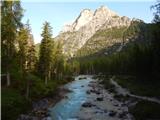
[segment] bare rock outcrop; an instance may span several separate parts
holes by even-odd
[[[93,12],[92,10],[88,9],[84,9],[80,14],[78,17],[72,24],[66,25],[64,27],[60,34],[56,37],[56,40],[61,40],[63,44],[63,52],[68,55],[68,56],[73,57],[77,50],[78,50],[94,35],[98,30],[110,28],[114,27],[129,26],[131,21],[128,17],[122,17],[108,8],[104,6],[101,6],[101,7],[97,9]]]

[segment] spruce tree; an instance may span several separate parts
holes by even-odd
[[[12,62],[14,58],[16,52],[15,48],[16,38],[17,31],[18,29],[21,25],[21,19],[23,14],[23,9],[21,8],[20,1],[1,1],[1,35],[2,43],[1,41],[2,51],[1,55],[2,57],[2,73],[5,73],[7,77],[7,86],[10,86],[10,73],[12,66]]]
[[[17,37],[19,48],[19,52],[18,50],[19,55],[19,59],[20,63],[19,62],[20,68],[20,70],[22,75],[23,81],[20,82],[23,82],[26,87],[26,98],[30,97],[29,96],[29,93],[30,85],[32,81],[29,77],[30,77],[30,73],[31,75],[34,71],[36,62],[36,55],[34,43],[33,36],[31,33],[31,29],[29,24],[29,20],[27,23],[27,24],[22,27],[19,31],[18,37]]]
[[[38,70],[41,77],[41,78],[45,80],[45,84],[47,84],[48,80],[50,80],[51,74],[52,58],[52,52],[53,54],[52,49],[53,49],[52,46],[53,45],[52,38],[52,28],[48,22],[45,22],[43,25],[43,30],[41,35],[42,37],[41,45],[40,46],[40,50],[39,61]]]

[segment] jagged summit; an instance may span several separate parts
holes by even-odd
[[[95,10],[94,15],[95,16],[97,16],[99,14],[105,15],[107,17],[116,16],[118,15],[107,7],[102,5],[103,6],[101,6],[97,9]]]
[[[73,29],[71,30],[75,31],[79,30],[79,28],[83,26],[93,19],[93,11],[92,11],[89,9],[84,9],[80,14],[78,18],[76,20],[72,25],[72,27]]]
[[[106,19],[110,19],[113,16],[118,16],[118,15],[107,7],[106,6],[102,6],[100,7],[94,11],[93,11],[89,9],[83,9],[80,14],[77,18],[72,24],[68,24],[64,26],[61,32],[69,32],[67,31],[71,32],[79,30],[79,29],[88,23],[92,20],[99,19],[97,20],[105,21]]]
[[[129,26],[131,21],[128,17],[122,17],[120,16],[116,13],[105,6],[101,6],[94,11],[93,11],[89,9],[83,9],[80,13],[76,20],[73,23],[65,25],[63,28],[62,32],[55,38],[58,40],[62,40],[63,42],[63,49],[64,53],[69,54],[69,56],[73,56],[80,48],[84,46],[84,45],[97,31],[102,30],[108,29],[110,28],[117,27],[117,28],[125,26]]]

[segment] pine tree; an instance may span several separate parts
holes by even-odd
[[[45,84],[47,84],[48,80],[50,80],[51,74],[52,58],[53,49],[52,48],[53,44],[52,39],[52,28],[48,22],[45,22],[43,26],[43,30],[41,35],[42,37],[42,39],[40,47],[40,51],[39,62],[38,69],[39,73],[42,78],[43,79],[45,80]]]
[[[29,21],[28,19],[26,26],[26,28],[28,32],[28,41],[27,39],[28,44],[28,48],[27,61],[28,61],[27,64],[28,68],[28,72],[32,72],[31,73],[35,71],[35,68],[37,60],[35,47],[34,40],[31,29],[29,22]]]
[[[19,58],[20,64],[19,62],[20,68],[20,70],[24,78],[24,75],[27,70],[27,63],[28,49],[28,38],[29,38],[27,29],[24,27],[22,27],[19,32],[18,35],[17,39],[18,41],[19,48],[18,55],[19,53]]]
[[[57,42],[57,44],[55,46],[53,57],[54,62],[53,60],[54,65],[53,66],[53,70],[54,70],[56,74],[56,78],[58,79],[62,79],[64,68],[64,57],[62,51],[62,44],[59,42]]]
[[[24,81],[21,81],[25,83],[26,89],[26,98],[30,97],[29,96],[29,92],[31,81],[32,83],[31,79],[28,79],[30,74],[34,72],[36,61],[36,54],[35,47],[34,43],[33,36],[31,33],[31,29],[29,23],[29,21],[27,21],[27,24],[22,27],[19,31],[19,33],[17,38],[19,47],[19,52],[18,50],[19,56],[20,66],[20,70],[22,74],[22,77]]]
[[[21,1],[1,1],[1,6],[2,4],[1,11],[2,11],[1,18],[1,28],[2,34],[1,32],[2,46],[2,64],[3,62],[2,68],[2,72],[5,73],[6,73],[7,79],[7,86],[10,86],[10,76],[11,64],[15,54],[16,50],[15,51],[15,46],[17,30],[21,25],[21,21],[23,10],[21,7],[20,2]]]

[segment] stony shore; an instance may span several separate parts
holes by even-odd
[[[59,87],[57,91],[57,94],[53,96],[44,98],[40,100],[32,102],[32,110],[27,114],[21,114],[17,120],[52,120],[48,113],[48,109],[51,107],[52,107],[58,102],[65,97],[66,93],[70,92],[69,90],[64,88],[65,87]]]
[[[114,93],[109,92],[108,90],[104,89],[103,85],[99,84],[99,81],[95,80],[89,83],[91,84],[87,85],[91,88],[85,92],[88,94],[88,98],[86,102],[82,104],[82,106],[80,112],[79,111],[78,116],[79,120],[132,120],[133,118],[131,114],[129,112],[128,107],[130,103],[128,99],[128,101],[119,101],[114,98]]]

